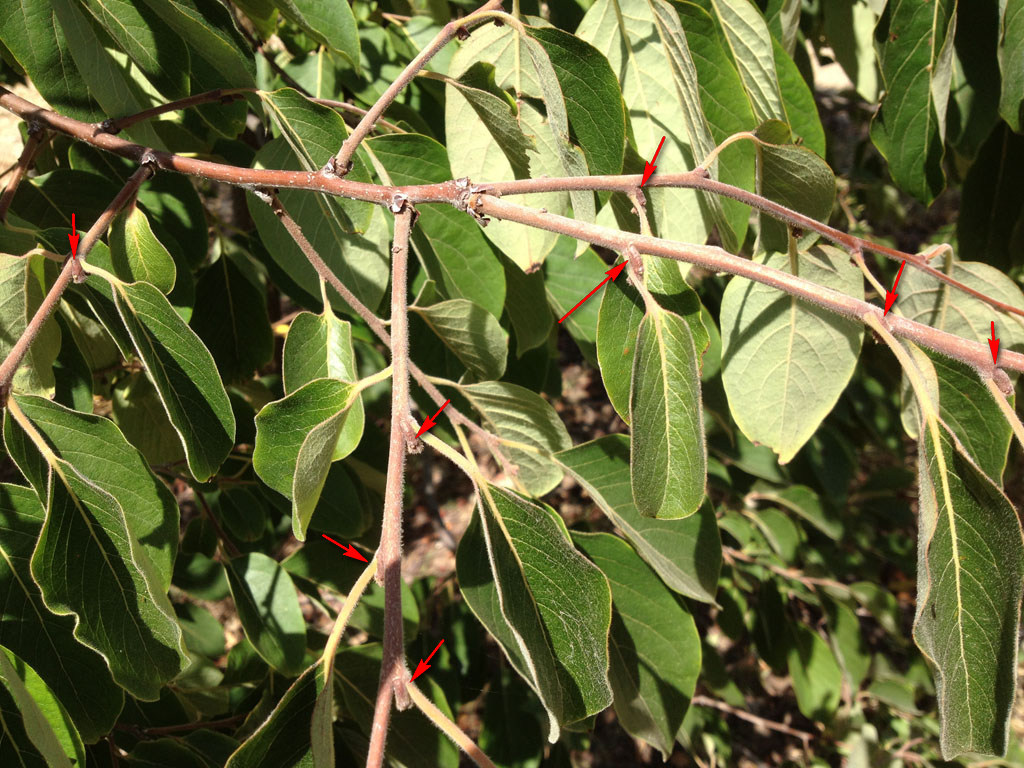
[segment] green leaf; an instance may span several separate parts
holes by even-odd
[[[692,617],[682,602],[675,597],[626,542],[610,534],[573,533],[573,540],[605,574],[611,586],[613,605],[609,679],[613,690],[615,711],[619,721],[630,734],[657,747],[666,759],[672,751],[676,736],[694,691],[701,665],[700,638]]]
[[[158,393],[150,380],[142,373],[132,373],[118,381],[111,393],[112,418],[129,442],[141,453],[149,465],[167,464],[184,460],[185,454],[180,440],[164,410]]]
[[[698,358],[689,324],[675,313],[655,308],[645,316],[640,325],[633,369],[630,400],[631,446],[631,481],[634,500],[640,513],[649,517],[674,519],[692,515],[700,507],[705,495],[707,455],[705,447]]]
[[[777,488],[758,482],[748,496],[753,500],[768,501],[794,513],[832,539],[839,540],[843,532],[842,519],[826,511],[819,496],[811,488],[801,485],[791,485],[787,487]]]
[[[5,359],[23,334],[42,301],[46,287],[44,277],[46,259],[40,253],[20,257],[0,254],[0,359]],[[13,391],[40,394],[51,396],[55,390],[53,366],[61,347],[61,333],[56,320],[51,317],[44,324],[29,348],[14,376],[11,385]]]
[[[353,293],[371,310],[376,310],[385,292],[389,278],[390,230],[382,210],[372,205],[366,231],[361,234],[347,232],[343,224],[344,210],[339,208],[335,198],[301,191],[282,190],[278,193],[282,203],[326,264]],[[320,277],[269,206],[253,195],[248,195],[248,206],[261,240],[276,263],[305,291],[314,296],[320,296]],[[269,142],[257,151],[254,167],[299,170],[302,166],[284,137]],[[328,288],[332,306],[339,311],[352,312],[332,288]],[[343,131],[337,134],[335,152],[348,133]]]
[[[898,2],[887,5],[875,30],[875,43],[883,80],[885,94],[872,124],[871,135],[873,142],[888,162],[891,175],[900,188],[927,204],[946,187],[943,167],[946,116],[952,72],[954,34],[957,22],[956,3],[949,0],[937,0],[933,3]]]
[[[878,18],[868,3],[861,0],[842,0],[828,6],[823,15],[824,34],[839,63],[861,97],[873,104],[877,99],[879,88],[879,76],[873,44],[873,31]]]
[[[562,480],[563,472],[550,455],[571,447],[571,441],[564,425],[552,407],[536,393],[515,384],[494,381],[459,387],[460,391],[483,418],[485,428],[496,433],[505,442],[502,446],[510,461],[519,467],[517,478],[530,493],[539,496],[551,490]]]
[[[337,111],[314,102],[291,88],[285,88],[271,92],[259,92],[268,112],[297,159],[302,170],[314,173],[320,172],[338,150],[348,134],[344,121]],[[302,196],[314,198],[326,223],[346,233],[367,231],[373,211],[372,203],[306,191]],[[354,181],[371,182],[369,172],[359,154],[355,154],[352,159],[353,165],[344,178]],[[294,215],[290,206],[285,202],[285,207]]]
[[[245,487],[229,487],[221,491],[216,498],[209,501],[215,516],[234,536],[243,541],[259,541],[266,530],[268,516],[266,503],[261,496]]]
[[[1001,94],[999,106],[1000,113],[1013,130],[1019,134],[1024,128],[1024,0],[1005,0],[1002,4],[1002,16],[1000,24],[998,55],[1001,74]]]
[[[115,681],[138,699],[156,700],[163,685],[182,670],[185,660],[181,633],[158,572],[132,531],[122,504],[66,460],[58,457],[44,444],[35,444],[7,412],[4,427],[5,444],[11,456],[29,479],[38,478],[42,469],[45,486],[36,490],[46,506],[46,519],[31,561],[31,571],[48,609],[59,615],[75,615],[74,637],[104,657]]]
[[[267,485],[291,499],[293,532],[300,541],[305,540],[307,527],[318,501],[332,462],[343,458],[354,450],[362,435],[364,418],[362,408],[352,408],[359,400],[359,393],[352,385],[335,379],[315,379],[282,399],[268,404],[256,416],[257,433],[253,456],[253,467]]]
[[[225,768],[287,768],[303,761],[304,765],[312,765],[308,724],[311,720],[317,697],[316,675],[320,664],[312,664],[289,687],[268,717],[238,748],[228,759]]]
[[[608,175],[621,173],[624,153],[626,117],[617,79],[606,58],[594,47],[577,37],[554,27],[533,27],[528,30],[529,34],[543,45],[564,95],[566,112],[574,134],[584,154],[590,175]]]
[[[731,412],[738,426],[751,441],[769,446],[779,455],[779,463],[788,463],[816,430],[837,401],[854,372],[864,333],[861,324],[839,317],[769,287],[739,278],[732,278],[723,296],[720,319],[722,340],[722,377]],[[827,245],[799,252],[795,266],[785,254],[771,254],[764,260],[766,264],[858,298],[863,298],[863,277],[845,254]]]
[[[1024,582],[1024,534],[1015,508],[1001,491],[963,452],[948,429],[936,420],[929,420],[922,430],[919,452],[919,488],[918,594],[913,638],[934,667],[943,755],[947,760],[965,752],[1004,755],[1007,747],[1017,668],[1017,639]]]
[[[336,317],[328,307],[319,316],[309,312],[301,312],[293,320],[288,330],[282,355],[282,375],[285,392],[290,394],[317,378],[329,378],[345,381],[354,381],[359,378],[353,349],[351,324]],[[352,407],[363,409],[359,402]]]
[[[113,221],[109,245],[112,262],[117,276],[127,282],[146,281],[167,295],[173,289],[176,277],[175,264],[170,254],[153,233],[146,215],[140,208],[134,206],[119,215]]]
[[[527,275],[507,259],[503,259],[507,289],[506,312],[515,332],[517,357],[544,344],[549,338],[554,321],[552,313],[545,310],[547,303],[545,275],[539,271]]]
[[[501,646],[512,665],[538,695],[549,715],[549,741],[556,742],[561,726],[582,720],[610,705],[612,694],[607,678],[608,656],[607,636],[611,619],[611,594],[605,576],[572,546],[562,521],[551,509],[494,486],[483,486],[478,504],[479,515],[474,517],[458,548],[457,569],[461,591],[471,609]]]
[[[842,685],[842,673],[835,656],[827,643],[818,633],[806,625],[787,620],[786,624],[789,641],[787,652],[787,663],[799,709],[807,717],[814,720],[827,722],[832,718],[840,702]]]
[[[51,690],[33,669],[10,650],[0,646],[0,682],[7,690],[21,714],[26,734],[50,767],[58,767],[85,764],[85,750],[78,732],[64,708]]]
[[[360,60],[360,48],[356,22],[351,8],[347,2],[335,3],[324,3],[319,0],[275,0],[276,5],[284,16],[304,29],[317,41],[344,55],[358,68]]]
[[[412,305],[409,310],[416,312],[476,378],[483,381],[499,379],[505,372],[508,344],[508,335],[501,327],[495,317],[478,305],[463,299],[454,299],[423,307]]]
[[[191,327],[211,352],[222,378],[229,382],[251,379],[254,372],[270,361],[274,352],[274,341],[267,311],[266,292],[257,279],[246,273],[252,266],[248,263],[241,264],[226,253],[201,275],[196,286],[195,310],[190,321]]]
[[[504,269],[481,233],[480,228],[470,217],[450,206],[422,206],[417,224],[413,231],[413,241],[430,277],[436,281],[449,299],[463,298],[476,303],[496,317],[500,317],[505,298]],[[392,182],[400,185],[441,183],[451,180],[448,154],[444,146],[430,138],[416,134],[382,136],[368,142],[371,150],[385,168]]]
[[[609,400],[625,422],[629,424],[629,400],[633,367],[640,325],[645,313],[644,302],[636,288],[625,278],[621,277],[605,287],[598,318],[597,337],[597,355],[602,377]],[[681,316],[689,325],[699,360],[709,344],[709,336],[700,315],[702,306],[696,294],[683,279],[679,264],[670,260],[644,256],[644,268],[647,287],[659,305]]]
[[[598,0],[588,11],[576,32],[577,36],[594,46],[607,57],[613,71],[617,73],[630,121],[628,134],[633,135],[637,152],[648,159],[653,154],[664,136],[665,142],[658,157],[658,165],[664,168],[683,169],[693,167],[699,160],[686,132],[686,120],[664,47],[658,33],[654,12],[648,0]],[[661,237],[682,242],[704,242],[710,230],[703,218],[698,194],[692,190],[665,188],[645,190],[649,212]],[[537,169],[533,169],[534,177],[541,175]]]
[[[713,507],[708,503],[703,504],[696,514],[680,520],[658,520],[640,515],[633,501],[629,471],[629,438],[624,435],[609,435],[559,453],[555,457],[580,484],[607,517],[635,547],[640,555],[657,573],[667,586],[679,593],[703,602],[714,603],[722,560],[720,537]]]
[[[284,675],[296,675],[301,671],[305,650],[305,623],[293,583],[287,572],[273,559],[259,552],[254,552],[231,559],[226,565],[228,581],[241,623],[247,637],[261,657]]]
[[[178,546],[179,514],[177,503],[168,488],[153,473],[139,452],[109,420],[94,415],[76,412],[40,397],[19,395],[16,402],[58,457],[74,465],[77,472],[92,484],[113,496],[124,510],[128,526],[155,568],[161,587],[165,591],[169,588]],[[34,485],[41,498],[45,495],[46,478],[39,474],[27,477]]]
[[[235,421],[227,395],[209,350],[177,314],[163,295],[154,287],[146,283],[112,285],[114,302],[149,377],[156,388],[169,418],[184,446],[190,472],[198,480],[203,481],[213,475],[233,446]]]
[[[780,89],[786,113],[786,120],[797,142],[801,143],[820,157],[824,157],[826,153],[825,133],[818,114],[817,102],[800,69],[778,40],[773,38],[773,50]]]
[[[0,602],[0,643],[17,654],[33,667],[67,709],[79,731],[86,741],[93,742],[108,732],[120,713],[123,703],[123,690],[113,682],[103,657],[73,638],[74,618],[52,614],[44,605],[40,591],[31,574],[29,562],[45,517],[44,510],[36,494],[28,488],[5,484],[0,486]]]
[[[573,241],[568,238],[562,238],[548,256],[544,269],[544,284],[549,305],[557,317],[562,318],[576,304],[589,288],[581,291],[581,286],[592,286],[600,282],[609,266],[590,247],[575,258]],[[579,307],[561,323],[574,339],[585,357],[596,366],[596,348],[597,328],[600,305],[595,296]]]

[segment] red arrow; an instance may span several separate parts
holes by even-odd
[[[75,223],[75,214],[72,212],[72,233],[68,235],[73,258],[77,253],[77,249],[79,241],[79,236],[77,233]]]
[[[345,555],[354,559],[364,562],[368,562],[366,558],[353,547],[351,545],[347,546],[340,543],[325,534],[321,534],[324,538],[342,548]]]
[[[442,639],[428,657],[425,661],[419,661],[416,670],[410,679],[413,681],[429,669],[431,665],[428,663],[433,656],[444,642],[444,639]]]
[[[582,299],[563,316],[559,319],[559,323],[561,323],[608,281],[615,279],[626,265],[627,262],[624,261],[606,271],[607,277],[603,280],[589,293]]]
[[[995,363],[996,365],[999,346],[999,339],[995,337],[994,324],[994,320],[991,323],[991,330],[992,338],[988,342],[992,353],[994,365]]]
[[[886,294],[885,305],[883,316],[887,315],[898,296],[895,290],[900,280],[905,264],[905,259],[901,264],[894,283],[892,291],[887,290]]]
[[[419,429],[416,436],[419,437],[429,429],[436,425],[436,420],[450,401],[450,399],[445,401],[436,413],[432,417],[428,417],[423,423]]]
[[[653,157],[650,162],[645,161],[645,168],[640,186],[643,187],[655,170],[657,166],[654,164],[665,140],[665,136],[663,136]]]

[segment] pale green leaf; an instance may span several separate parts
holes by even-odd
[[[485,427],[494,432],[503,440],[503,449],[510,461],[519,467],[517,478],[530,493],[540,496],[554,488],[562,478],[563,472],[550,455],[571,447],[571,441],[564,425],[552,407],[537,394],[523,387],[511,383],[494,381],[459,387],[461,392],[482,416]]]
[[[605,576],[572,546],[563,523],[552,510],[496,486],[482,487],[478,511],[459,545],[457,567],[461,591],[471,609],[500,644],[513,666],[540,698],[549,716],[549,741],[556,742],[562,725],[577,722],[608,707],[613,696],[608,680],[608,634],[611,618],[611,593]]]
[[[115,272],[120,278],[128,282],[146,281],[167,295],[173,289],[176,277],[175,264],[170,254],[153,233],[146,215],[140,208],[134,206],[116,217],[112,225],[109,244],[111,257]]]
[[[614,708],[620,723],[633,736],[648,742],[660,750],[664,759],[672,753],[676,735],[695,688],[701,664],[700,638],[692,617],[682,601],[678,600],[626,542],[609,534],[573,533],[573,540],[605,574],[612,589],[613,613],[610,640],[610,663],[609,678],[614,696]]]
[[[182,444],[169,420],[154,386],[144,373],[132,373],[118,381],[111,393],[111,415],[114,422],[132,445],[141,453],[148,464],[153,465],[174,463],[184,459],[185,455]]]
[[[296,675],[301,671],[306,646],[305,623],[292,580],[285,569],[273,559],[259,552],[254,552],[231,559],[226,564],[227,579],[242,627],[247,637],[261,657],[275,669],[286,675]]]
[[[816,430],[837,401],[855,369],[864,332],[861,324],[839,317],[759,283],[733,277],[723,294],[721,316],[723,382],[735,423],[751,441],[771,447],[779,456],[780,464],[790,461]],[[771,254],[763,263],[858,298],[863,298],[862,276],[845,254],[827,245],[798,253],[795,269],[786,254]]]
[[[501,378],[505,371],[508,346],[508,335],[493,316],[478,305],[463,299],[454,299],[423,307],[413,306],[409,308],[423,318],[431,329],[478,380],[495,380]]]
[[[204,481],[216,471],[233,446],[236,420],[211,353],[173,309],[164,295],[147,282],[112,285],[114,302],[136,350],[161,398],[164,408],[184,447],[190,471],[197,480]]]
[[[1024,0],[1002,0],[998,54],[1001,74],[1001,94],[999,107],[1000,113],[1015,132],[1021,132],[1024,127]]]
[[[21,257],[0,254],[0,359],[6,358],[27,327],[42,301],[45,289],[44,280],[45,259],[40,253]],[[49,395],[54,394],[55,384],[53,365],[61,348],[61,333],[55,319],[51,318],[45,322],[14,375],[11,385],[13,391]]]
[[[317,378],[330,378],[345,381],[356,381],[358,376],[352,342],[351,323],[337,318],[327,307],[319,316],[309,312],[301,312],[294,318],[288,330],[282,355],[282,375],[285,392],[290,394]],[[361,402],[354,407],[361,408]]]
[[[275,3],[285,17],[302,27],[316,40],[345,55],[357,68],[360,61],[360,47],[355,18],[348,2],[322,2],[322,0],[275,0]]]
[[[840,518],[826,511],[818,494],[809,487],[802,485],[794,485],[778,488],[759,482],[749,494],[749,498],[773,503],[794,513],[832,539],[837,540],[841,538],[843,531],[843,525]]]
[[[609,267],[592,248],[585,249],[577,258],[574,254],[574,242],[566,237],[561,237],[549,255],[544,267],[544,283],[548,304],[558,318],[563,318],[593,286],[600,282]],[[585,358],[597,366],[596,349],[597,328],[600,304],[596,295],[576,309],[558,325],[567,330],[576,342]]]
[[[874,50],[873,31],[878,19],[866,0],[835,0],[823,8],[823,25],[826,38],[834,53],[836,59],[862,98],[871,103],[875,102],[878,96],[880,78]]]
[[[703,504],[696,514],[680,520],[660,520],[640,515],[633,501],[629,469],[629,438],[624,435],[609,435],[556,454],[556,458],[587,492],[600,509],[634,546],[639,554],[657,573],[667,586],[679,593],[703,602],[714,603],[722,560],[720,537],[713,507],[708,503]]]
[[[698,354],[695,349],[693,336],[686,321],[673,312],[655,308],[641,320],[633,369],[630,399],[631,447],[631,481],[634,501],[641,514],[650,517],[674,519],[692,515],[700,507],[705,495],[707,455],[704,434]]]

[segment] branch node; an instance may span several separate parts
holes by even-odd
[[[159,166],[159,162],[155,153],[151,149],[147,149],[140,158],[140,165],[147,166],[155,173],[155,171]]]
[[[115,135],[119,133],[120,129],[117,125],[117,121],[111,118],[107,118],[99,124],[99,132]]]
[[[391,212],[397,214],[402,212],[406,207],[408,203],[408,196],[400,192],[395,192],[392,196],[388,204],[388,207]],[[397,243],[393,248],[393,250],[398,247]]]
[[[1007,373],[999,367],[994,367],[991,378],[1005,396],[1010,398],[1014,393],[1014,387]]]
[[[354,163],[350,160],[346,161],[343,167],[339,170],[336,156],[332,156],[322,168],[321,173],[327,176],[339,177],[343,177],[351,171]]]
[[[461,42],[467,40],[470,36],[470,31],[464,26],[458,26],[455,31],[455,35],[457,39]]]
[[[42,135],[45,131],[45,127],[42,122],[30,119],[26,121],[26,128],[28,136],[37,136]]]

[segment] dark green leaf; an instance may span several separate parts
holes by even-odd
[[[478,305],[463,299],[454,299],[436,303],[423,307],[414,305],[409,308],[423,318],[434,333],[442,340],[477,379],[487,381],[501,378],[505,371],[508,343],[507,333],[502,329],[495,317]]]

